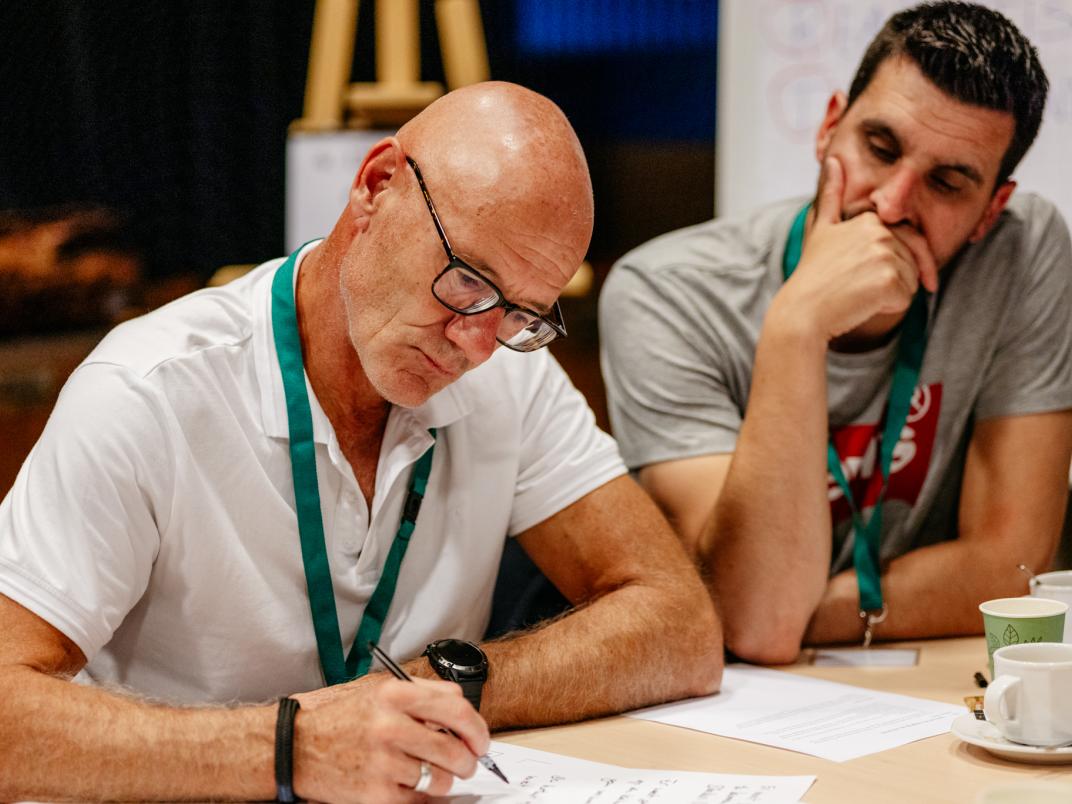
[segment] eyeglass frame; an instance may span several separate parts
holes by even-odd
[[[550,326],[555,333],[555,337],[535,349],[528,350],[515,348],[496,335],[496,341],[514,351],[523,352],[537,351],[548,346],[557,339],[568,337],[559,302],[556,298],[550,313],[556,317],[557,322],[532,309],[510,302],[495,283],[455,254],[446,234],[419,167],[413,158],[406,154],[406,160],[414,173],[448,260],[447,266],[433,279],[431,288],[433,296],[442,305],[453,312],[465,316],[478,315],[501,307],[508,313],[517,310],[537,318]],[[498,301],[493,305],[481,310],[468,312],[447,303],[435,292],[435,285],[449,271],[458,267],[470,272],[486,284],[496,294]]]

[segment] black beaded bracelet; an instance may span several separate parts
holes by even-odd
[[[275,752],[275,775],[277,790],[277,802],[292,802],[296,800],[293,788],[293,738],[295,717],[300,705],[294,698],[284,697],[279,702],[276,729]]]

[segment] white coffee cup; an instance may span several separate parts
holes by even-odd
[[[987,687],[984,699],[984,712],[987,719],[1010,741],[1037,746],[1055,746],[1072,743],[1072,645],[1060,643],[1028,643],[1001,647],[993,653],[995,678]]]
[[[1030,591],[1032,596],[1062,601],[1072,607],[1072,571],[1065,570],[1045,573],[1037,576],[1030,582]],[[1063,637],[1064,643],[1072,643],[1072,616],[1066,616]]]

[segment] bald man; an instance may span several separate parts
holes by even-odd
[[[39,442],[0,509],[0,799],[292,798],[393,801],[447,792],[453,776],[468,776],[488,744],[488,729],[569,721],[716,690],[722,670],[719,631],[712,605],[682,548],[651,502],[627,476],[617,451],[544,346],[566,331],[556,299],[587,252],[594,211],[584,154],[566,119],[549,100],[514,85],[491,83],[450,93],[367,153],[333,232],[223,288],[201,291],[113,331],[72,375]],[[480,646],[505,537],[512,535],[578,610],[541,629]],[[414,676],[456,680],[399,683],[372,666],[369,642],[376,641]],[[450,727],[457,738],[427,728],[426,723]]]

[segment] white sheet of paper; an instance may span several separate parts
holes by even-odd
[[[861,688],[764,668],[741,665],[726,667],[720,694],[632,712],[629,716],[787,749],[841,762],[948,732],[954,719],[965,711],[960,706]]]
[[[500,742],[493,742],[489,754],[511,782],[507,785],[479,765],[473,779],[456,780],[446,801],[509,804],[544,801],[565,804],[602,804],[640,802],[670,802],[702,801],[706,804],[727,804],[747,801],[751,804],[795,804],[815,781],[815,776],[765,776],[631,769],[608,764],[587,761]]]
[[[850,648],[824,648],[815,650],[811,663],[815,666],[838,667],[910,667],[918,664],[919,649],[870,648],[852,647]]]

